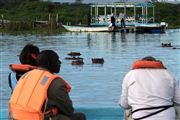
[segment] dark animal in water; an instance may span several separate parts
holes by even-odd
[[[84,59],[80,57],[76,57],[74,56],[72,57],[65,57],[66,60],[82,60]]]
[[[171,43],[161,43],[161,46],[164,47],[172,47]]]
[[[92,58],[92,63],[101,64],[105,63],[104,62],[104,59],[102,58]]]
[[[70,56],[80,56],[82,54],[79,52],[71,52],[67,54]]]
[[[73,60],[71,64],[74,65],[83,65],[84,64],[83,60],[75,60],[74,62]]]

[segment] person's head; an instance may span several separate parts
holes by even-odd
[[[59,59],[59,55],[58,57],[57,53],[52,50],[43,50],[45,51],[41,51],[38,56],[37,59],[38,66],[46,69],[53,73],[58,73],[60,70],[61,61]]]
[[[22,65],[23,64],[27,64],[35,66],[37,65],[37,63],[36,59],[39,53],[40,52],[38,47],[34,45],[31,44],[27,44],[22,50],[20,54],[19,59]]]
[[[143,58],[140,60],[147,61],[157,61],[154,57],[150,56],[147,56]]]

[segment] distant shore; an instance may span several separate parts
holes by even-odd
[[[0,4],[0,32],[4,33],[17,34],[25,34],[23,33],[32,34],[56,34],[62,32],[66,32],[66,30],[61,26],[57,26],[56,22],[57,23],[61,23],[65,24],[70,23],[73,25],[81,23],[82,24],[88,24],[88,16],[90,13],[90,5],[88,4],[71,4],[65,3],[59,4],[61,3],[44,2],[36,0],[34,1],[23,1],[11,2],[4,4]],[[164,22],[168,23],[168,29],[173,29],[180,28],[180,19],[179,21],[180,16],[179,12],[180,4],[162,3],[157,3],[159,2],[155,3],[155,22],[160,23],[160,22]],[[33,21],[47,21],[51,24],[34,24],[35,22]],[[5,20],[14,21],[8,24],[2,23],[2,20]],[[133,15],[131,11],[126,14]],[[103,10],[99,10],[99,12],[103,12]]]

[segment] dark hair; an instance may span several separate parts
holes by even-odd
[[[147,61],[157,61],[154,57],[150,56],[145,56],[147,57],[142,58],[142,60]]]
[[[20,54],[19,59],[22,65],[23,64],[27,64],[35,66],[37,65],[36,57],[38,56],[39,52],[40,52],[38,47],[34,45],[30,44],[27,44],[22,50]]]
[[[52,72],[58,73],[59,71],[61,62],[59,61],[59,57],[56,52],[55,52],[52,50],[43,50],[45,51],[41,51],[38,56],[37,59],[38,66],[41,67],[48,69],[51,73]]]

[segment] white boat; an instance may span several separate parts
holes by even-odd
[[[161,24],[153,22],[155,21],[155,11],[154,9],[155,5],[152,5],[154,4],[148,2],[140,3],[131,3],[119,2],[115,2],[117,3],[113,3],[93,4],[89,6],[91,6],[91,10],[90,15],[88,18],[88,25],[90,26],[76,25],[75,26],[69,25],[62,25],[67,31],[86,32],[110,32],[119,31],[119,32],[123,31],[127,31],[132,30],[132,32],[137,31],[135,32],[154,33],[164,33],[167,26],[166,27],[166,23]],[[125,28],[121,27],[121,21],[120,16],[116,9],[120,9],[118,8],[122,9],[123,7],[124,15],[126,15],[125,19],[125,23],[126,27]],[[111,20],[112,15],[115,19],[115,28],[116,29],[112,30],[112,27],[109,27],[112,21]],[[134,10],[134,14],[128,15],[127,11],[126,13],[126,8],[130,8]],[[141,9],[142,13],[143,14],[137,14],[137,11],[135,10]],[[104,11],[102,12],[98,12],[99,9],[97,8],[104,8]],[[148,12],[148,8],[152,8],[152,10]],[[148,13],[149,13],[153,14],[150,16],[149,17]],[[111,11],[111,13],[108,12],[109,8]]]
[[[134,26],[135,24],[136,32],[138,32],[143,33],[141,32],[146,33],[164,33],[167,26],[166,24],[151,23],[135,23]]]
[[[67,31],[78,32],[110,32],[113,30],[107,26],[81,26],[79,25],[75,26],[71,25],[73,26],[69,25],[62,25]]]

